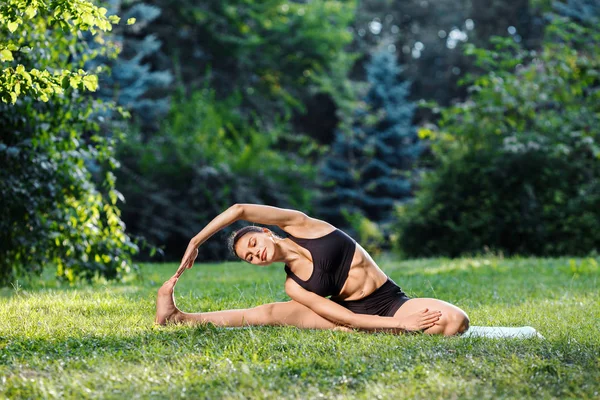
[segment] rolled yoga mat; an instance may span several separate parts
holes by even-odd
[[[545,338],[534,328],[529,326],[519,327],[498,327],[476,326],[471,326],[466,332],[461,335],[463,337],[475,337],[498,338],[531,338],[533,337],[543,339]]]

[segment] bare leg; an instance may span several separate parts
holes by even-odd
[[[440,320],[433,326],[423,332],[427,334],[442,334],[448,336],[461,334],[467,330],[469,326],[469,319],[466,313],[459,308],[451,304],[441,300],[430,298],[415,298],[409,300],[400,307],[393,317],[401,319],[409,315],[426,308],[433,310],[438,310],[442,312]]]
[[[177,274],[164,283],[158,292],[157,303],[157,310],[155,322],[162,325],[181,322],[201,324],[210,322],[217,326],[237,327],[251,325],[268,325],[277,326],[286,325],[309,329],[330,329],[351,331],[350,328],[340,326],[320,316],[306,306],[294,301],[267,304],[252,308],[201,313],[185,313],[177,309],[174,299],[174,287],[178,278]],[[395,313],[394,317],[401,319],[425,308],[442,311],[442,317],[435,325],[424,331],[428,334],[436,334],[453,335],[465,332],[469,325],[469,320],[465,312],[454,305],[440,300],[429,298],[416,298],[408,301]]]
[[[177,279],[177,275],[167,281],[158,291],[157,304],[157,310],[155,322],[162,325],[181,322],[200,324],[211,323],[217,326],[237,327],[251,325],[268,325],[277,326],[286,325],[309,329],[330,329],[351,331],[351,329],[338,325],[320,316],[306,306],[294,301],[271,303],[252,308],[220,311],[203,313],[186,313],[177,309],[174,299],[174,289]]]

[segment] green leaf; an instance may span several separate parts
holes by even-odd
[[[30,19],[34,17],[37,13],[36,7],[30,6],[26,8],[25,13]]]
[[[9,22],[7,25],[9,31],[12,33],[18,28],[19,24],[16,22]]]
[[[14,59],[11,51],[5,49],[0,51],[0,61],[4,61],[2,62],[9,61],[13,61]]]
[[[74,76],[69,77],[69,80],[70,86],[74,88],[75,89],[77,89],[79,84],[81,83],[81,77],[76,75],[72,75]]]
[[[93,26],[94,24],[94,16],[89,13],[82,13],[82,14],[80,18],[82,22],[90,26]]]
[[[87,75],[83,77],[83,83],[87,90],[92,91],[92,92],[97,90],[98,84],[98,79],[96,75]]]
[[[127,25],[132,25],[136,22],[136,18],[129,18],[127,21]]]

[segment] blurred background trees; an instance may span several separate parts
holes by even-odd
[[[468,85],[470,95],[466,100],[443,110],[437,128],[421,130],[421,137],[429,138],[437,163],[421,184],[421,189],[411,205],[400,208],[397,230],[401,232],[400,247],[408,254],[414,256],[439,254],[455,256],[465,252],[476,252],[486,248],[510,253],[551,255],[570,254],[586,254],[597,249],[600,241],[600,151],[598,126],[600,115],[600,57],[598,51],[600,32],[597,16],[598,7],[587,7],[586,2],[575,1],[556,5],[557,13],[550,16],[545,39],[539,50],[527,50],[510,38],[494,38],[494,49],[467,47],[467,53],[475,56],[475,64],[485,71]],[[573,20],[565,16],[578,15]]]
[[[315,2],[259,1],[230,1],[232,2],[162,1],[155,2],[161,13],[148,28],[163,45],[159,51],[144,59],[158,70],[170,70],[177,79],[172,91],[175,98],[170,113],[155,129],[132,129],[120,151],[121,168],[118,181],[127,201],[121,209],[130,231],[165,247],[168,257],[182,254],[192,236],[220,212],[235,202],[254,202],[301,209],[311,212],[313,195],[316,189],[314,165],[319,157],[318,133],[312,137],[298,132],[306,117],[295,117],[306,112],[315,97],[322,97],[330,109],[330,130],[336,126],[335,105],[331,97],[323,95],[319,87],[330,83],[329,75],[353,37],[346,29],[354,15],[354,3],[338,1]],[[221,259],[227,255],[224,239],[228,233],[228,228],[216,236],[224,240],[209,242],[200,249],[200,258]]]
[[[165,260],[179,260],[190,238],[223,209],[239,201],[297,208],[345,228],[372,251],[394,247],[409,255],[456,255],[488,249],[521,254],[588,254],[599,246],[598,163],[598,0],[524,0],[398,1],[386,0],[338,1],[232,0],[217,2],[157,0],[106,0],[89,5],[80,21],[40,23],[52,10],[33,15],[22,0],[10,0],[1,9],[0,49],[2,68],[1,140],[4,280],[9,279],[16,264],[38,271],[46,263],[59,265],[59,276],[117,275],[132,263],[126,254],[136,249],[129,236],[157,246]],[[224,259],[226,230],[200,248],[200,259]],[[92,31],[94,19],[110,21],[104,15],[121,15],[123,22]],[[46,83],[27,85],[22,71],[49,71],[30,75]],[[71,4],[66,0],[51,3],[57,7]],[[151,253],[142,250],[139,259],[147,259]],[[89,227],[85,239],[78,235]]]
[[[317,212],[326,220],[338,226],[346,226],[350,223],[351,233],[364,242],[377,238],[365,234],[367,220],[378,225],[367,231],[381,231],[380,242],[386,236],[394,207],[409,198],[412,192],[411,173],[415,162],[422,151],[413,122],[415,104],[407,99],[410,91],[410,83],[399,79],[400,69],[394,55],[386,50],[374,54],[366,68],[369,87],[364,99],[353,112],[353,119],[349,133],[341,129],[336,132],[335,140],[331,147],[331,151],[324,154],[324,164],[319,174],[322,185],[322,194]]]
[[[363,56],[362,60],[367,61],[370,49],[379,46],[395,53],[399,63],[404,66],[406,78],[412,81],[411,99],[432,99],[443,105],[447,105],[456,98],[463,98],[466,94],[465,88],[457,84],[461,77],[476,69],[471,59],[462,50],[464,43],[470,43],[484,48],[489,46],[489,38],[494,35],[511,35],[515,41],[523,44],[528,48],[536,48],[540,42],[544,25],[543,13],[547,5],[540,1],[520,0],[511,1],[497,0],[409,0],[405,1],[383,0],[360,1],[352,29],[355,34],[353,45]],[[360,77],[362,64],[358,63],[356,72]],[[426,110],[422,109],[420,118],[426,118]]]

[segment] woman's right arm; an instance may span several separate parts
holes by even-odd
[[[196,248],[196,249],[217,232],[235,222],[241,218],[241,209],[238,204],[235,204],[214,218],[197,234],[190,240],[189,246]]]
[[[242,211],[238,204],[235,204],[217,216],[212,220],[197,234],[190,240],[180,265],[175,275],[178,277],[187,269],[191,268],[198,254],[198,247],[201,245],[213,235],[217,232],[240,219],[242,214]]]

